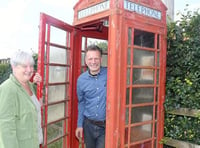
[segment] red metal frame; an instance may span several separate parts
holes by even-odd
[[[39,44],[38,65],[38,71],[45,80],[43,80],[37,90],[38,94],[38,98],[42,98],[44,94],[44,103],[44,104],[42,108],[42,111],[44,111],[44,116],[41,117],[43,118],[44,142],[43,147],[46,148],[48,147],[48,144],[53,143],[60,139],[63,139],[63,148],[68,147],[71,145],[71,130],[72,115],[71,117],[72,111],[72,75],[73,45],[73,39],[74,35],[73,34],[74,30],[73,27],[67,24],[52,17],[42,13],[40,18],[40,33]],[[69,78],[70,81],[66,80],[66,83],[62,82],[63,83],[55,83],[49,82],[49,66],[61,66],[61,67],[65,66],[70,70],[66,70],[66,77],[70,77]],[[58,85],[65,85],[66,91],[68,93],[62,101],[59,101],[51,103],[48,102],[48,96],[49,86],[55,86]],[[50,53],[50,47],[55,47],[60,48],[70,53],[71,56],[67,57],[66,60],[66,65],[54,63],[50,63],[49,59]],[[59,104],[64,103],[65,112],[63,113],[65,117],[49,122],[48,124],[48,107],[52,105]],[[55,123],[60,121],[63,122],[63,131],[62,129],[63,134],[59,137],[57,137],[49,142],[47,142],[47,126]],[[66,44],[65,46],[50,42],[51,34],[51,26],[58,28],[64,31],[66,31]],[[43,95],[41,91],[45,89],[44,93]],[[46,54],[45,52],[46,49]],[[45,58],[46,55],[46,60]]]

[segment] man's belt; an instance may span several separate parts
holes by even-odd
[[[86,117],[85,117],[89,122],[98,126],[105,126],[106,120],[102,121],[98,121],[89,119]]]

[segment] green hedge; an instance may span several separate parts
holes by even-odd
[[[9,64],[7,63],[5,64],[0,64],[0,84],[8,78],[11,72],[11,68]]]
[[[6,72],[9,67],[9,64],[0,64],[0,76],[1,76]]]
[[[168,24],[168,36],[167,40],[168,44],[167,51],[167,64],[166,93],[165,108],[166,112],[165,119],[165,136],[180,140],[186,141],[197,144],[200,144],[200,118],[191,117],[174,115],[167,112],[174,109],[181,108],[200,109],[200,15],[198,11],[192,12],[185,9],[185,13],[180,13],[179,16],[181,16],[180,20],[172,23]]]

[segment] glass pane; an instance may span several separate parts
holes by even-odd
[[[129,108],[126,108],[125,119],[125,124],[128,125],[129,121]]]
[[[66,62],[67,54],[67,50],[65,49],[60,48],[52,46],[50,46],[50,54],[49,63],[55,63],[64,64],[68,64]]]
[[[96,45],[102,49],[103,53],[107,53],[108,49],[108,42],[109,41],[100,39],[92,38],[87,38],[87,46],[92,45],[90,44],[95,44]]]
[[[86,40],[86,37],[82,37],[82,49],[80,50],[84,51],[86,49],[86,45],[85,47],[86,43],[85,44]]]
[[[155,119],[157,119],[157,112],[158,108],[157,110],[157,104],[155,107]]]
[[[152,125],[150,124],[146,124],[148,125],[145,125],[134,127],[131,128],[131,135],[130,133],[131,137],[131,142],[135,142],[141,140],[148,139],[146,138],[151,138],[152,132]]]
[[[156,77],[157,81],[157,84],[159,84],[159,72],[161,71],[157,70],[157,79]]]
[[[151,146],[152,142],[150,140],[149,142],[144,142],[133,146],[130,148],[151,148]],[[154,148],[156,148],[155,146]]]
[[[49,86],[48,95],[48,103],[59,101],[64,100],[66,98],[66,94],[65,93],[69,94],[68,93],[68,88],[67,91],[65,85],[58,85],[56,86]]]
[[[154,52],[150,51],[135,49],[134,50],[134,56],[133,63],[134,65],[145,66],[154,66],[155,64],[154,65],[155,61],[154,63],[155,59],[155,55]]]
[[[152,120],[153,116],[153,106],[147,106],[143,107],[139,107],[133,108],[131,110],[131,123],[134,123],[147,121]]]
[[[157,86],[156,89],[156,100],[154,101],[158,102],[158,95],[159,97],[158,92],[159,94],[158,90],[159,90]]]
[[[144,31],[135,29],[134,34],[134,45],[145,47],[153,48],[155,47],[154,43],[155,35],[154,33]]]
[[[160,49],[160,35],[158,33],[157,38],[157,49]]]
[[[51,30],[50,35],[51,33],[50,43],[55,43],[61,45],[66,46],[66,43],[67,35],[66,31],[60,29],[55,27],[51,26]]]
[[[48,148],[62,148],[63,146],[63,138],[61,138],[61,139],[55,142],[48,145]]]
[[[46,24],[45,29],[46,27],[45,34],[45,42],[47,42],[48,38],[47,39],[48,35],[48,24]]]
[[[54,83],[58,82],[56,83],[62,82],[66,82],[66,72],[69,68],[68,67],[54,66],[49,66],[49,83]]]
[[[130,27],[128,30],[128,45],[131,45],[132,41],[131,42],[132,38],[132,29]]]
[[[107,55],[102,55],[102,65],[103,67],[107,67]]]
[[[157,133],[157,123],[155,123],[155,136],[156,138],[158,134]]]
[[[127,57],[127,65],[131,65],[131,48],[128,48]]]
[[[130,94],[129,96],[130,90],[130,88],[127,88],[126,91],[126,105],[130,104],[129,103],[130,97],[129,99]]]
[[[130,70],[132,69],[128,68],[127,69],[127,85],[130,85]]]
[[[132,104],[144,103],[148,103],[153,102],[154,96],[154,88],[133,88],[132,91]]]
[[[70,32],[66,32],[66,37],[67,35],[66,39],[67,43],[66,42],[66,47],[70,48],[71,46],[70,42],[71,44],[71,33]]]
[[[154,82],[154,70],[152,69],[133,69],[133,82],[131,83],[136,84],[153,84]]]
[[[48,106],[48,123],[59,119],[64,117],[65,113],[64,115],[65,112],[64,107],[65,107],[64,103],[60,104],[59,104]]]
[[[45,43],[45,48],[44,55],[45,53],[44,58],[44,63],[48,63],[46,53],[47,55],[47,45]]]
[[[53,124],[48,125],[47,128],[47,141],[50,142],[55,139],[59,137],[63,136],[63,121],[58,122]]]
[[[125,144],[128,144],[128,137],[129,131],[128,133],[128,128],[125,128],[125,136],[124,134],[125,138],[124,137],[125,141]]]
[[[81,65],[84,66],[85,64],[85,52],[81,52]]]
[[[158,52],[157,55],[157,65],[159,68],[160,64],[160,52]]]

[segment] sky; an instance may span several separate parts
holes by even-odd
[[[70,24],[72,24],[73,20],[74,11],[73,10],[74,5],[79,1],[77,0],[2,0],[0,7],[0,21],[1,19],[0,28],[0,59],[5,58],[9,58],[15,50],[25,50],[29,52],[38,52],[39,25],[40,16],[40,12],[45,13]],[[174,0],[174,4],[175,12],[179,11],[183,12],[184,8],[185,8],[186,4],[190,4],[188,8],[192,10],[200,8],[200,0]]]

